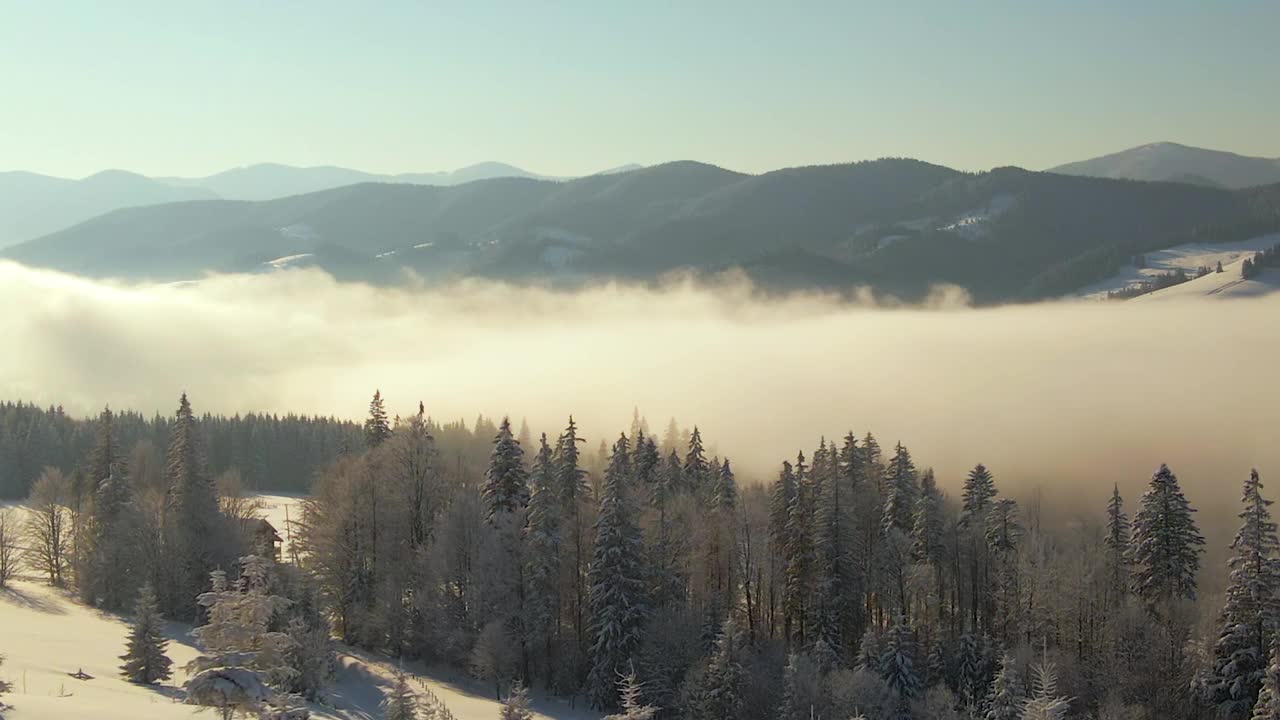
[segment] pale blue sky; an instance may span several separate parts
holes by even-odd
[[[111,166],[156,175],[197,175],[248,163],[334,164],[381,172],[445,170],[484,160],[501,160],[548,174],[579,174],[631,162],[697,159],[747,171],[902,154],[969,170],[1012,164],[1036,169],[1162,139],[1256,155],[1280,156],[1280,3],[1273,0],[1182,1],[769,2],[719,1],[578,2],[249,0],[0,1],[0,167],[79,177]]]

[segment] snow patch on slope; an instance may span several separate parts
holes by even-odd
[[[1164,275],[1181,270],[1193,277],[1201,266],[1215,271],[1218,262],[1222,263],[1227,274],[1232,274],[1227,266],[1238,264],[1258,251],[1270,248],[1280,242],[1280,233],[1275,233],[1237,242],[1218,244],[1190,243],[1144,254],[1144,267],[1127,265],[1111,278],[1078,290],[1074,296],[1092,299],[1105,299],[1108,293],[1136,286]],[[1233,274],[1236,279],[1240,278],[1238,266]]]

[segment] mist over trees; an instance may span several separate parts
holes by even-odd
[[[559,694],[618,718],[773,719],[1251,718],[1275,716],[1280,674],[1280,543],[1259,472],[1243,480],[1239,531],[1230,546],[1225,596],[1202,592],[1204,537],[1174,469],[1159,464],[1140,498],[1124,498],[1117,487],[1095,499],[1093,512],[1073,522],[1044,522],[1054,508],[1003,493],[997,469],[976,463],[953,497],[904,441],[882,442],[871,432],[844,432],[787,453],[768,483],[744,483],[698,428],[669,423],[657,438],[638,412],[627,431],[602,440],[568,417],[555,438],[503,419],[441,425],[420,402],[415,413],[398,417],[378,392],[363,423],[199,417],[183,395],[172,418],[152,420],[106,410],[91,422],[24,405],[2,405],[6,419],[55,430],[67,464],[36,471],[21,526],[8,514],[1,535],[23,539],[28,566],[41,581],[74,589],[87,604],[134,615],[122,672],[134,682],[151,683],[171,673],[157,625],[160,616],[193,621],[204,654],[189,666],[188,700],[224,709],[281,712],[322,694],[331,670],[333,640],[390,657],[454,668],[477,677],[512,718],[528,715],[528,692]],[[291,563],[252,530],[256,509],[233,462],[215,475],[205,442],[235,437],[247,426],[333,434],[342,444],[331,456],[315,451],[313,481],[292,528]],[[386,711],[411,717],[415,699],[396,689]],[[162,431],[161,451],[148,444]]]

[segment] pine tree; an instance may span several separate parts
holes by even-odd
[[[697,498],[701,500],[707,500],[710,493],[713,480],[705,453],[699,428],[695,425],[689,439],[688,448],[683,467],[684,483],[687,490]]]
[[[369,415],[364,425],[364,435],[367,448],[376,448],[390,438],[392,434],[388,417],[380,390],[376,390],[370,404]]]
[[[727,457],[721,464],[717,473],[712,496],[713,508],[725,516],[731,517],[737,505],[737,486],[735,476],[730,466],[730,462]]]
[[[864,437],[861,452],[862,466],[865,479],[873,484],[878,495],[882,496],[886,493],[883,486],[884,476],[884,469],[882,463],[882,453],[879,443],[872,433],[868,432]]]
[[[528,584],[526,611],[529,617],[524,625],[532,631],[541,632],[545,642],[549,666],[552,642],[559,616],[558,592],[562,535],[561,496],[558,485],[552,450],[544,432],[540,440],[540,447],[531,467],[530,478],[532,489],[528,509],[528,521],[525,530],[525,539],[527,547],[525,577]]]
[[[172,662],[165,653],[168,641],[164,636],[162,623],[155,594],[149,584],[141,589],[136,603],[125,654],[119,657],[125,662],[120,668],[123,676],[131,682],[139,684],[150,684],[170,678]]]
[[[740,633],[731,617],[725,621],[701,679],[701,685],[695,697],[691,715],[694,720],[741,720],[745,704],[744,693],[746,678],[739,657]]]
[[[953,689],[967,705],[975,705],[986,695],[990,677],[988,669],[988,660],[983,642],[971,632],[961,636],[956,661],[956,670]]]
[[[942,499],[932,470],[927,470],[922,474],[920,491],[913,519],[912,540],[913,556],[919,561],[938,565],[945,559],[944,534]]]
[[[966,525],[979,524],[985,520],[990,509],[990,505],[997,492],[995,488],[993,474],[981,463],[974,467],[967,477],[962,492],[962,520]]]
[[[644,688],[638,679],[633,669],[619,680],[619,695],[621,699],[621,713],[607,716],[603,720],[652,720],[659,708],[644,703],[642,697]]]
[[[84,509],[79,518],[78,562],[77,585],[82,599],[91,604],[113,610],[123,610],[136,590],[134,578],[136,570],[133,554],[135,539],[131,537],[133,526],[131,514],[132,490],[124,475],[124,462],[119,452],[112,410],[105,408],[99,417],[95,442],[88,461],[85,485],[74,500]]]
[[[897,717],[910,718],[910,702],[920,693],[922,686],[915,657],[915,645],[912,630],[903,617],[899,616],[886,633],[883,650],[879,662],[879,671],[888,686],[897,696]]]
[[[591,570],[591,626],[594,638],[590,655],[593,665],[589,681],[593,703],[599,709],[611,709],[618,706],[618,678],[633,660],[640,646],[642,626],[647,613],[644,595],[644,582],[639,532],[634,523],[635,511],[630,502],[627,487],[631,471],[628,440],[623,434],[613,445],[610,463],[606,470]]]
[[[815,576],[816,556],[812,529],[813,501],[810,475],[805,464],[804,455],[799,453],[795,467],[794,482],[795,490],[787,509],[785,536],[786,543],[783,548],[785,563],[784,612],[787,627],[795,632],[787,638],[803,648],[808,642],[811,603],[816,589]]]
[[[533,718],[527,687],[520,683],[516,683],[511,689],[500,711],[499,720],[532,720]]]
[[[1023,695],[1022,685],[1012,658],[1006,654],[1001,661],[1001,665],[987,700],[986,720],[1020,720],[1026,701]]]
[[[170,614],[185,618],[193,617],[195,609],[189,601],[199,594],[218,557],[218,550],[215,545],[221,518],[217,494],[200,445],[196,421],[187,398],[183,393],[171,432],[164,477],[169,490],[166,522],[175,563],[172,596],[166,599]]]
[[[837,457],[839,476],[849,494],[858,491],[864,479],[864,461],[861,448],[859,448],[857,439],[853,432],[849,431],[846,435]]]
[[[410,688],[405,673],[397,671],[391,692],[383,701],[382,706],[386,720],[417,720],[418,712],[416,696]]]
[[[490,461],[482,494],[486,504],[486,516],[490,523],[495,523],[499,514],[514,512],[528,505],[530,492],[523,457],[523,450],[512,434],[509,419],[504,417],[494,441]]]
[[[1036,666],[1033,673],[1033,693],[1024,706],[1022,720],[1064,720],[1070,708],[1070,702],[1068,698],[1059,695],[1057,689],[1057,674],[1055,665],[1046,661]]]
[[[1018,509],[1016,501],[1006,498],[995,502],[990,509],[986,522],[986,537],[990,550],[997,554],[1007,554],[1015,551],[1023,533],[1023,529],[1018,518]]]
[[[888,468],[888,489],[883,512],[883,527],[886,533],[895,528],[906,536],[911,534],[914,524],[914,515],[918,492],[916,469],[908,451],[902,443],[898,443]]]
[[[1208,698],[1226,718],[1245,718],[1253,706],[1266,674],[1267,654],[1280,623],[1280,539],[1268,508],[1272,503],[1261,495],[1262,485],[1257,471],[1253,470],[1244,485],[1242,501],[1244,508],[1240,514],[1242,525],[1231,545],[1233,554],[1229,562],[1230,580],[1221,617],[1221,631],[1214,649],[1213,675],[1208,686]]]
[[[853,544],[850,509],[852,504],[852,495],[858,483],[844,475],[846,470],[834,445],[827,454],[824,471],[823,495],[817,498],[815,542],[818,560],[818,586],[817,599],[820,604],[816,630],[819,640],[838,656],[844,653],[848,639],[852,637],[859,612],[857,598],[859,594],[851,556]],[[850,462],[856,462],[856,457],[851,457]]]
[[[1134,567],[1132,583],[1134,593],[1152,607],[1160,603],[1179,598],[1194,599],[1196,591],[1196,578],[1204,541],[1191,514],[1195,512],[1181,491],[1176,477],[1166,465],[1161,465],[1151,480],[1133,524],[1132,550]]]
[[[1113,607],[1122,601],[1128,590],[1128,578],[1131,526],[1127,515],[1123,510],[1123,500],[1116,484],[1113,488],[1113,493],[1108,505],[1106,534],[1104,541],[1106,552],[1106,563],[1108,583],[1108,602]]]
[[[1280,636],[1273,638],[1269,656],[1269,660],[1261,688],[1256,702],[1252,709],[1251,720],[1280,720]]]

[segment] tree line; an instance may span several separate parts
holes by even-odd
[[[319,471],[293,531],[297,563],[273,563],[244,528],[253,506],[236,487],[213,483],[200,443],[203,436],[184,396],[174,419],[160,482],[118,454],[109,410],[100,417],[83,475],[99,480],[78,496],[56,468],[43,473],[31,493],[34,547],[47,581],[72,585],[86,602],[117,610],[147,597],[167,616],[197,620],[212,671],[224,672],[246,649],[218,639],[245,636],[216,625],[253,617],[253,650],[264,685],[283,692],[317,692],[320,660],[329,637],[390,656],[442,664],[472,672],[516,713],[529,687],[568,697],[620,716],[702,720],[1106,718],[1279,718],[1280,542],[1257,471],[1245,479],[1225,598],[1210,605],[1197,596],[1204,541],[1174,470],[1160,465],[1133,507],[1113,488],[1090,520],[1061,529],[1040,521],[1045,509],[1002,494],[994,469],[975,464],[952,497],[900,441],[886,451],[872,433],[846,433],[786,459],[769,483],[739,483],[730,460],[711,451],[697,426],[686,433],[673,423],[659,442],[641,417],[594,452],[573,417],[554,438],[491,422],[485,460],[459,450],[457,427],[435,424],[420,402],[416,414],[392,418],[376,393],[354,446]],[[68,543],[61,551],[53,535],[60,507]],[[131,547],[159,548],[140,557]]]

